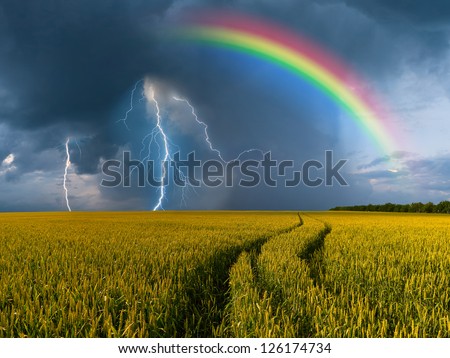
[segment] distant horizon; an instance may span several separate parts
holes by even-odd
[[[68,212],[66,210],[54,211],[50,210],[46,211],[0,211],[0,213],[72,213],[129,213],[138,212],[147,213],[153,212],[157,213],[170,212],[168,213],[183,212],[255,212],[272,212],[270,211],[279,212],[310,212],[333,211],[346,211],[346,209],[351,209],[347,211],[361,211],[359,210],[351,210],[352,208],[374,206],[394,205],[395,206],[410,206],[414,204],[418,204],[425,205],[430,203],[435,206],[441,203],[449,203],[450,207],[450,200],[444,200],[438,203],[428,202],[396,203],[388,202],[377,204],[372,203],[366,204],[360,204],[340,206],[340,205],[327,209],[320,210],[308,209],[280,209],[276,210],[266,209],[240,209],[236,210],[230,209],[179,209],[155,211],[148,209],[124,210],[75,210]],[[343,208],[343,210],[340,209],[336,210],[338,208]],[[383,213],[387,211],[379,211]],[[418,213],[416,212],[408,212],[411,213]]]

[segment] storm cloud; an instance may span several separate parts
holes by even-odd
[[[450,99],[449,34],[450,6],[447,1],[433,1],[433,6],[422,1],[351,0],[291,1],[202,1],[198,0],[148,1],[71,0],[67,1],[20,1],[0,0],[0,163],[0,210],[45,210],[64,209],[60,196],[66,137],[76,138],[80,151],[73,142],[70,147],[72,163],[72,198],[79,209],[148,209],[154,191],[134,188],[111,190],[99,187],[102,160],[120,157],[122,151],[142,142],[142,127],[130,134],[118,121],[128,109],[130,92],[136,82],[145,77],[158,81],[193,103],[199,116],[208,123],[210,136],[226,157],[230,159],[243,150],[256,147],[272,151],[277,158],[301,161],[323,157],[324,150],[333,149],[338,157],[348,157],[356,169],[369,171],[395,184],[399,176],[384,166],[395,153],[383,157],[364,146],[364,140],[342,134],[348,129],[340,108],[316,95],[312,97],[310,87],[269,64],[197,45],[176,44],[166,40],[164,34],[181,14],[207,8],[225,8],[266,18],[309,37],[340,58],[367,79],[367,86],[380,93],[396,114],[399,131],[412,138],[402,151],[421,153],[420,146],[427,148],[417,161],[402,157],[399,173],[408,176],[418,166],[440,158],[436,165],[426,164],[438,178],[446,146],[440,139],[448,135],[443,128]],[[348,169],[351,187],[270,189],[264,187],[246,190],[240,188],[203,190],[191,195],[185,209],[323,209],[338,205],[376,201],[377,185],[369,176]],[[421,185],[409,189],[429,193],[438,200],[435,189],[426,187],[421,180]],[[179,201],[166,203],[167,208],[179,209]],[[408,197],[398,186],[398,202]],[[430,127],[425,133],[417,129],[425,123]],[[11,154],[15,158],[10,164],[4,162]],[[187,118],[189,110],[177,108]]]

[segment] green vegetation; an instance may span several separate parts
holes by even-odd
[[[261,253],[257,256],[244,253],[233,267],[230,274],[231,300],[229,309],[230,317],[227,326],[230,330],[229,335],[233,337],[287,337],[310,336],[311,308],[307,301],[308,287],[312,285],[309,266],[314,254],[323,244],[324,238],[330,229],[319,221],[304,216],[301,226],[289,232],[275,237],[262,246]]]
[[[333,229],[326,239],[322,253],[317,257],[322,269],[317,276],[318,288],[316,303],[320,308],[314,318],[317,329],[315,336],[332,337],[450,337],[450,218],[441,215],[361,213],[316,213],[314,217],[328,222]]]
[[[397,204],[389,203],[377,205],[371,204],[367,205],[345,206],[340,206],[330,209],[332,211],[359,211],[382,212],[394,212],[427,213],[433,213],[450,214],[450,201],[443,201],[437,204],[430,202],[424,204],[420,202],[417,202],[409,204]]]
[[[211,336],[215,325],[220,324],[227,286],[228,271],[240,253],[264,242],[272,236],[299,225],[296,213],[181,213],[71,213],[45,214],[0,214],[0,337],[164,337]]]
[[[164,212],[160,213],[72,213],[0,214],[0,337],[450,337],[450,222],[448,217],[439,215],[327,212],[309,213],[272,212]]]

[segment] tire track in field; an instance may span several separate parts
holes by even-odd
[[[307,264],[309,268],[309,276],[313,281],[314,285],[318,286],[321,285],[321,279],[325,273],[324,258],[324,246],[326,237],[331,233],[332,229],[330,224],[321,220],[314,218],[304,213],[302,214],[314,220],[321,222],[325,226],[319,233],[317,239],[309,243],[304,251],[298,255],[299,259],[304,260]]]
[[[215,332],[215,336],[222,337],[235,337],[236,332],[231,327],[231,321],[233,314],[235,301],[253,293],[249,292],[255,289],[258,297],[263,294],[264,289],[260,282],[259,272],[257,263],[263,247],[265,244],[274,238],[291,232],[303,225],[303,221],[298,212],[297,214],[299,219],[297,224],[296,224],[260,240],[253,241],[252,244],[246,247],[235,257],[235,261],[229,268],[226,282],[227,286],[221,312],[221,324]],[[232,276],[237,274],[233,270],[244,255],[246,256],[250,275],[241,277],[238,281],[232,281]],[[249,291],[242,291],[242,286],[246,286]],[[246,336],[245,329],[240,333]],[[239,291],[236,293],[236,286]],[[239,270],[245,269],[241,267]],[[244,324],[241,328],[246,325]]]
[[[318,233],[316,238],[308,243],[304,249],[296,255],[296,256],[308,266],[307,273],[315,287],[321,286],[322,278],[325,273],[324,258],[324,246],[326,237],[331,233],[332,229],[331,225],[321,220],[319,220],[304,213],[302,214],[311,219],[320,222],[324,226]],[[296,337],[310,337],[313,331],[313,316],[310,312],[306,312],[301,318],[301,323],[297,326],[296,333]]]
[[[321,278],[324,273],[323,258],[325,239],[332,229],[330,224],[317,219],[303,213],[298,213],[299,219],[302,225],[304,221],[301,216],[305,216],[310,219],[320,223],[321,228],[317,232],[305,246],[301,246],[297,248],[297,253],[293,255],[293,259],[297,258],[305,263],[307,267],[305,272],[312,280],[314,285],[317,286],[321,284]],[[289,307],[289,302],[286,307],[286,300],[288,300],[287,292],[284,287],[273,287],[268,289],[257,274],[255,278],[255,286],[259,289],[261,298],[264,292],[270,292],[274,298],[271,302],[272,312],[277,312],[280,310],[286,312],[294,317],[296,315],[292,309],[296,305]],[[291,327],[296,333],[291,332],[292,337],[309,337],[313,329],[312,324],[312,317],[308,314],[304,314],[292,319],[295,324]],[[258,269],[257,262],[258,258],[255,258],[255,267],[257,273]],[[287,323],[282,321],[277,321],[282,325]],[[299,232],[298,235],[305,235],[305,233]]]
[[[262,246],[271,239],[275,237],[283,234],[287,234],[302,226],[304,222],[299,212],[298,211],[297,215],[299,219],[299,223],[293,227],[278,234],[272,236],[256,248],[247,252],[250,254],[252,273],[253,271],[253,281],[256,287],[262,292],[263,288],[260,282],[260,276],[258,266],[257,267],[258,258],[261,254]]]
[[[303,224],[299,213],[299,223],[278,231],[270,235],[260,237],[249,244],[239,245],[230,247],[225,250],[214,253],[207,262],[199,266],[186,277],[186,292],[188,299],[187,305],[188,309],[185,315],[187,319],[179,329],[180,337],[214,337],[216,328],[220,326],[224,319],[226,312],[226,307],[230,301],[229,292],[229,274],[232,266],[237,262],[238,258],[243,252],[247,252],[251,255],[255,257],[254,263],[256,268],[256,260],[261,251],[262,246],[267,242],[274,237],[291,232]],[[198,280],[199,276],[205,279],[200,282]],[[189,284],[194,281],[193,285]]]
[[[230,316],[225,315],[221,327],[230,327],[230,337],[235,335],[254,336],[259,331],[267,324],[274,329],[277,335],[287,329],[289,335],[307,337],[312,331],[312,318],[304,313],[296,318],[293,308],[298,306],[303,298],[299,298],[291,302],[289,294],[294,286],[295,277],[292,277],[282,284],[273,274],[290,269],[284,266],[287,262],[282,257],[278,258],[280,266],[275,262],[267,262],[261,267],[261,257],[264,245],[270,242],[269,238],[248,250],[243,250],[248,255],[244,261],[239,260],[239,266],[232,266],[231,271],[234,278],[230,281],[232,290],[229,294],[227,306],[225,306]],[[323,249],[326,237],[331,231],[331,226],[324,222],[305,215],[308,219],[305,230],[300,230],[293,233],[294,237],[280,235],[273,235],[270,239],[275,240],[280,236],[280,242],[274,242],[268,249],[269,254],[274,249],[277,255],[283,255],[283,241],[287,240],[287,252],[291,265],[299,269],[296,263],[297,258],[303,262],[303,275],[312,279],[314,286],[319,285],[323,269]],[[247,303],[253,323],[248,324],[239,308],[246,307]],[[297,213],[299,221],[297,226],[283,233],[289,233],[305,224],[301,214]],[[282,318],[283,314],[294,315],[290,324],[288,319]],[[315,221],[311,224],[314,229],[311,231],[308,220]],[[262,318],[260,314],[269,314],[269,318]],[[269,269],[274,263],[276,267]],[[250,297],[249,301],[244,297]]]

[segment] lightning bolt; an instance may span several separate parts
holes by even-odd
[[[157,209],[162,209],[162,202],[165,196],[165,187],[164,182],[167,176],[167,170],[165,164],[170,158],[168,139],[166,134],[161,124],[161,120],[160,109],[159,104],[155,97],[155,92],[153,86],[150,89],[150,100],[154,103],[156,111],[156,117],[157,119],[156,128],[162,138],[163,144],[163,148],[164,156],[161,161],[161,179],[160,177],[161,182],[160,191],[158,201],[153,210],[154,211],[159,210]]]
[[[79,151],[80,159],[82,155],[82,151],[80,146],[77,140],[76,139],[74,140],[77,147]]]
[[[205,136],[205,140],[209,146],[210,150],[216,153],[220,159],[224,162],[226,162],[223,158],[220,151],[214,147],[210,139],[208,131],[208,125],[204,122],[200,120],[199,119],[194,108],[188,100],[184,98],[180,98],[176,96],[171,97],[176,101],[183,102],[190,108],[192,116],[193,116],[196,122],[202,126],[203,126]]]
[[[68,137],[65,143],[66,158],[64,176],[63,181],[63,185],[65,193],[65,199],[67,208],[70,213],[72,211],[70,205],[68,195],[68,189],[66,183],[67,185],[68,170],[71,164],[70,157],[69,147],[70,137]]]
[[[129,130],[130,130],[127,123],[128,117],[129,114],[133,111],[134,107],[134,96],[137,89],[138,85],[144,81],[144,79],[141,79],[136,82],[134,87],[132,91],[131,90],[130,102],[130,106],[128,110],[126,112],[123,118],[122,118],[116,121],[118,122],[116,123],[123,122],[128,131]],[[144,97],[142,92],[141,94],[142,96],[140,100]]]
[[[214,147],[210,139],[208,131],[208,125],[204,122],[199,119],[194,107],[186,98],[181,98],[177,96],[172,96],[173,100],[180,102],[184,102],[190,109],[192,115],[195,121],[202,126],[204,130],[205,140],[209,147],[212,152],[215,152],[222,162],[226,164],[233,161],[240,159],[242,155],[253,152],[258,152],[263,156],[264,152],[260,149],[254,148],[242,151],[237,157],[228,161],[223,158],[221,151]]]
[[[158,197],[157,202],[153,208],[153,211],[164,210],[163,206],[163,202],[166,196],[166,189],[164,184],[169,174],[169,166],[165,166],[172,158],[170,150],[174,145],[165,131],[162,122],[162,118],[160,105],[156,97],[156,92],[154,86],[150,84],[147,88],[143,84],[142,96],[139,101],[140,102],[145,99],[155,107],[156,124],[149,133],[144,136],[142,140],[142,148],[140,152],[140,157],[142,161],[150,159],[152,154],[152,145],[156,146],[158,154],[157,158],[161,165],[161,174],[160,178],[161,185],[158,191]],[[243,151],[234,159],[227,161],[223,156],[220,150],[215,147],[209,135],[208,129],[208,125],[199,118],[194,107],[187,99],[176,96],[172,96],[173,100],[184,103],[189,108],[193,118],[203,129],[204,139],[210,150],[225,164],[237,160],[246,153],[257,152],[263,156],[263,151],[259,149],[254,148]],[[130,106],[123,117],[116,122],[123,122],[127,129],[129,130],[127,122],[129,114],[133,111],[135,100],[134,101],[135,93],[138,89],[139,84],[143,83],[144,79],[137,81],[131,92],[130,101]],[[191,189],[196,192],[194,187],[189,183],[186,176],[180,169],[175,167],[174,169],[181,179],[186,185],[181,188],[181,204],[186,206],[186,194],[185,189]],[[133,167],[129,174],[130,176],[137,167]]]
[[[153,85],[149,85],[148,90],[144,88],[142,92],[142,96],[139,101],[140,102],[145,99],[155,107],[156,124],[155,127],[147,134],[142,138],[142,147],[140,153],[140,157],[143,162],[151,158],[152,152],[152,145],[156,145],[158,154],[156,159],[161,162],[161,175],[160,179],[161,183],[157,202],[152,211],[163,210],[163,202],[166,195],[166,189],[164,183],[167,178],[169,169],[165,163],[172,159],[170,148],[174,145],[166,133],[162,124],[162,119],[160,106],[158,101],[156,98],[156,91]],[[185,188],[192,188],[194,192],[196,190],[188,183],[184,174],[179,168],[175,168],[181,180],[185,182],[186,186],[181,189],[182,194],[181,203],[182,204],[186,205],[186,197]],[[122,121],[128,127],[126,122],[129,114],[134,108],[133,106],[135,93],[140,83],[145,80],[140,80],[135,85],[131,93],[130,107],[124,117],[117,122]],[[130,172],[129,175],[133,173],[136,167],[133,167]],[[144,157],[145,151],[147,153]]]

